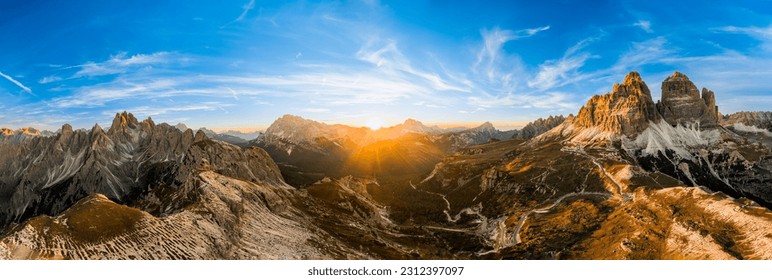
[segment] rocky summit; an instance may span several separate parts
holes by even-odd
[[[666,121],[672,125],[687,125],[696,124],[706,127],[715,127],[718,123],[718,108],[716,104],[714,93],[706,88],[702,88],[702,94],[687,76],[676,71],[673,75],[665,79],[662,83],[662,98],[657,104],[657,109]]]
[[[631,72],[626,76],[621,84],[614,84],[612,92],[602,95],[593,96],[579,112],[573,120],[573,124],[579,127],[587,128],[594,127],[604,132],[616,133],[630,137],[634,136],[646,129],[651,121],[656,121],[661,118],[656,109],[649,89],[645,83],[637,72]]]

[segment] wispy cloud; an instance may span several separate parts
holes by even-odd
[[[539,28],[524,29],[515,31],[509,30],[503,30],[499,28],[495,28],[491,30],[482,29],[481,34],[483,38],[483,46],[478,55],[478,64],[482,63],[485,60],[491,62],[498,58],[504,44],[510,41],[533,36],[540,32],[545,31],[550,29],[550,26],[537,27]]]
[[[73,67],[81,69],[75,73],[73,77],[89,77],[109,75],[125,73],[131,70],[135,70],[140,67],[170,63],[172,60],[172,54],[167,52],[160,52],[149,54],[138,54],[131,56],[127,56],[127,53],[123,52],[113,56],[109,59],[103,62],[90,62]]]
[[[765,27],[760,27],[752,26],[748,27],[726,26],[714,29],[716,31],[730,33],[741,34],[746,35],[759,41],[762,43],[761,48],[764,52],[772,53],[772,25]]]
[[[756,26],[748,27],[726,26],[715,29],[715,30],[731,33],[735,33],[748,35],[755,38],[764,40],[768,40],[772,39],[772,26],[766,27],[754,27]]]
[[[113,115],[117,111],[124,111],[131,112],[136,115],[145,116],[155,116],[164,115],[175,112],[202,111],[208,111],[223,110],[223,108],[232,105],[216,102],[207,102],[202,104],[178,106],[142,106],[111,110],[102,112],[102,115],[109,116]]]
[[[388,40],[386,43],[376,48],[377,43],[373,41],[369,42],[358,51],[356,55],[358,59],[375,65],[377,69],[387,74],[393,75],[407,74],[420,79],[434,89],[440,91],[451,91],[470,92],[463,84],[456,85],[440,76],[440,74],[423,71],[416,69],[405,55],[399,49],[395,40]]]
[[[589,58],[598,57],[586,52],[581,51],[592,43],[602,38],[606,34],[602,34],[597,36],[589,37],[580,41],[565,51],[564,55],[559,59],[546,61],[539,66],[539,70],[535,77],[527,83],[529,87],[544,91],[570,83],[574,83],[590,77],[590,75],[582,74],[579,70]]]
[[[484,108],[505,107],[536,108],[546,109],[559,108],[576,108],[577,104],[570,101],[571,95],[563,92],[550,92],[542,94],[517,94],[511,93],[501,96],[490,98],[470,97],[469,100],[470,104]]]
[[[621,55],[616,64],[611,69],[628,71],[640,67],[641,65],[650,64],[662,63],[664,59],[671,58],[676,49],[667,46],[668,42],[664,37],[658,37],[644,41],[632,43],[631,47],[628,51]]]
[[[242,7],[243,11],[242,12],[234,21],[240,21],[244,19],[247,15],[249,11],[253,9],[255,6],[255,2],[254,0],[250,0],[248,3],[243,6]]]
[[[647,20],[640,20],[635,23],[632,25],[640,28],[644,31],[648,33],[653,33],[653,31],[651,28],[651,22]]]
[[[544,90],[552,88],[564,81],[569,79],[569,74],[576,71],[585,64],[585,61],[590,57],[587,53],[578,55],[564,57],[558,60],[547,61],[539,66],[539,71],[535,78],[527,83],[529,87],[535,88],[540,90]]]
[[[32,90],[28,87],[24,85],[20,82],[16,80],[10,76],[7,75],[2,72],[0,72],[0,76],[11,82],[26,92],[32,94]]]
[[[306,108],[302,109],[303,112],[316,113],[323,113],[330,112],[330,109],[326,108]]]
[[[497,80],[505,84],[509,84],[511,77],[511,72],[507,71],[502,71],[501,66],[501,62],[503,54],[503,47],[507,42],[519,39],[533,36],[543,31],[549,30],[550,26],[537,27],[539,28],[524,29],[515,31],[509,30],[504,30],[497,28],[490,30],[485,29],[480,32],[483,39],[483,43],[481,48],[477,55],[477,59],[473,69],[478,72],[481,71],[491,81]]]
[[[111,81],[77,88],[69,95],[52,99],[50,103],[51,107],[64,109],[75,108],[98,108],[115,105],[125,101],[150,100],[161,99],[168,100],[175,97],[190,98],[196,97],[219,98],[223,100],[233,100],[233,95],[223,83],[218,83],[214,76],[169,76],[161,78],[135,77],[124,77]],[[253,96],[261,93],[253,89],[247,88],[236,88],[241,96]]]
[[[496,29],[481,31],[482,44],[475,63],[472,68],[481,76],[474,80],[476,94],[468,99],[468,103],[480,109],[513,107],[524,108],[555,109],[574,108],[578,105],[571,101],[573,95],[552,90],[557,87],[579,80],[586,76],[578,71],[592,55],[581,50],[599,37],[592,37],[581,41],[566,50],[562,58],[543,62],[535,73],[526,69],[516,54],[507,53],[503,48],[506,43],[518,39],[530,37],[544,31],[549,30],[550,26],[540,27],[515,31]],[[477,109],[473,111],[460,110],[464,113],[473,113],[481,111]]]

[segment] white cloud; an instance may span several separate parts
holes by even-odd
[[[63,78],[53,75],[52,76],[48,76],[43,78],[38,81],[41,84],[46,84],[54,82],[61,81],[62,79]]]
[[[0,76],[6,79],[14,84],[19,87],[26,92],[32,94],[32,90],[28,87],[27,87],[20,82],[11,77],[7,75],[2,72],[0,72]]]
[[[653,31],[651,28],[651,22],[647,20],[640,20],[632,25],[640,28],[644,31],[648,33],[653,33]]]
[[[172,54],[167,52],[159,52],[151,54],[139,54],[127,57],[127,53],[123,52],[113,56],[107,61],[97,63],[95,62],[91,62],[77,66],[80,70],[74,74],[74,77],[89,77],[109,75],[125,73],[131,69],[135,69],[138,67],[150,66],[160,64],[165,64],[173,61]]]

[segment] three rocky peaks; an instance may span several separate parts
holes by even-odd
[[[587,128],[592,127],[599,127],[602,131],[618,133],[632,138],[647,129],[650,123],[657,123],[662,120],[673,126],[692,126],[696,125],[701,128],[710,128],[718,125],[720,116],[713,91],[703,88],[701,93],[685,74],[676,72],[662,82],[662,99],[655,104],[648,87],[637,72],[630,72],[621,84],[614,84],[612,92],[602,95],[593,96],[580,110],[573,122],[575,126]]]

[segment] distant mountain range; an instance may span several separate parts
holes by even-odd
[[[279,118],[262,134],[217,133],[203,128],[195,132],[184,125],[157,124],[150,118],[140,121],[128,112],[116,114],[108,130],[98,126],[77,130],[66,124],[55,134],[31,129],[3,129],[0,135],[0,259],[772,259],[772,112],[742,112],[722,116],[713,91],[697,88],[686,75],[676,72],[662,82],[662,96],[656,103],[639,73],[631,72],[607,94],[593,96],[575,115],[541,118],[516,131],[499,131],[488,122],[469,129],[444,129],[409,119],[402,124],[377,130],[318,122],[289,114]]]
[[[363,127],[354,127],[342,125],[330,125],[291,115],[285,115],[277,120],[260,136],[250,144],[265,149],[278,164],[288,183],[294,186],[308,185],[325,177],[337,177],[352,175],[367,177],[385,173],[391,174],[416,175],[430,171],[443,157],[461,148],[496,141],[514,139],[529,139],[560,124],[564,118],[560,116],[541,119],[527,125],[523,130],[499,131],[491,123],[486,122],[477,127],[464,129],[443,129],[436,126],[427,126],[418,120],[409,119],[401,124],[376,130]]]

